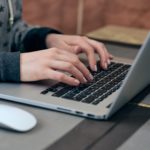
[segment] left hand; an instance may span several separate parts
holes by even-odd
[[[53,47],[54,47],[71,52],[77,54],[78,54],[82,52],[86,54],[88,58],[89,63],[91,70],[96,71],[97,71],[96,63],[95,52],[99,55],[100,59],[100,65],[103,69],[107,69],[107,67],[110,63],[110,61],[113,57],[107,50],[103,43],[95,41],[96,40],[89,39],[89,38],[84,36],[70,35],[53,34],[49,34],[46,39],[46,43],[48,48]]]

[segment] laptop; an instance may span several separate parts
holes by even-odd
[[[147,86],[149,85],[150,81],[150,70],[148,66],[150,65],[150,32],[149,34],[131,66],[130,64],[117,62],[113,62],[108,66],[108,70],[102,70],[99,66],[97,72],[90,72],[94,75],[94,80],[86,84],[82,84],[77,87],[70,86],[62,83],[57,83],[53,85],[51,81],[43,81],[32,83],[0,83],[0,98],[5,100],[27,104],[44,108],[58,111],[76,115],[96,119],[107,119],[135,96]]]

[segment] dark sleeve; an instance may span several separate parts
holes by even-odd
[[[55,33],[57,34],[61,34],[61,32],[57,31],[57,30],[46,27],[42,27],[40,28],[34,28],[29,31],[26,35],[23,41],[24,48],[24,52],[28,52],[32,51],[45,49],[47,48],[46,45],[46,36],[49,34]]]
[[[0,52],[0,81],[4,81],[19,82],[20,80],[20,52]]]

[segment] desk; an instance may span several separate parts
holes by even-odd
[[[93,150],[97,150],[101,149],[103,150],[116,149],[120,146],[140,128],[145,123],[149,120],[150,116],[150,109],[138,106],[133,103],[128,104],[119,111],[111,118],[107,121],[97,121],[93,120],[66,114],[34,107],[4,101],[0,101],[0,103],[4,103],[17,106],[26,110],[32,113],[36,116],[38,120],[38,124],[32,131],[25,133],[18,133],[1,129],[0,130],[0,150],[41,150],[45,149],[60,150],[86,150],[84,149]],[[118,45],[109,43],[105,43],[110,52],[118,57],[124,57],[129,59],[133,59],[138,51],[138,47],[134,47],[120,44]],[[134,99],[135,103],[143,98],[143,92],[141,97],[140,95]],[[144,92],[145,95],[149,93],[149,89],[147,89]]]

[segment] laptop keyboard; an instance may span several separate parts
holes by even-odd
[[[92,74],[94,78],[92,82],[87,82],[89,83],[79,85],[78,87],[72,86],[67,85],[63,83],[58,83],[51,87],[41,92],[41,94],[46,94],[49,92],[54,92],[52,95],[52,96],[59,97],[63,98],[67,100],[72,100],[85,103],[96,105],[98,104],[114,92],[120,88],[121,84],[125,77],[130,67],[130,65],[119,63],[112,62],[108,67],[108,69],[106,70],[101,69],[99,65],[97,65],[98,69],[98,71],[96,72],[91,71],[91,75]]]

